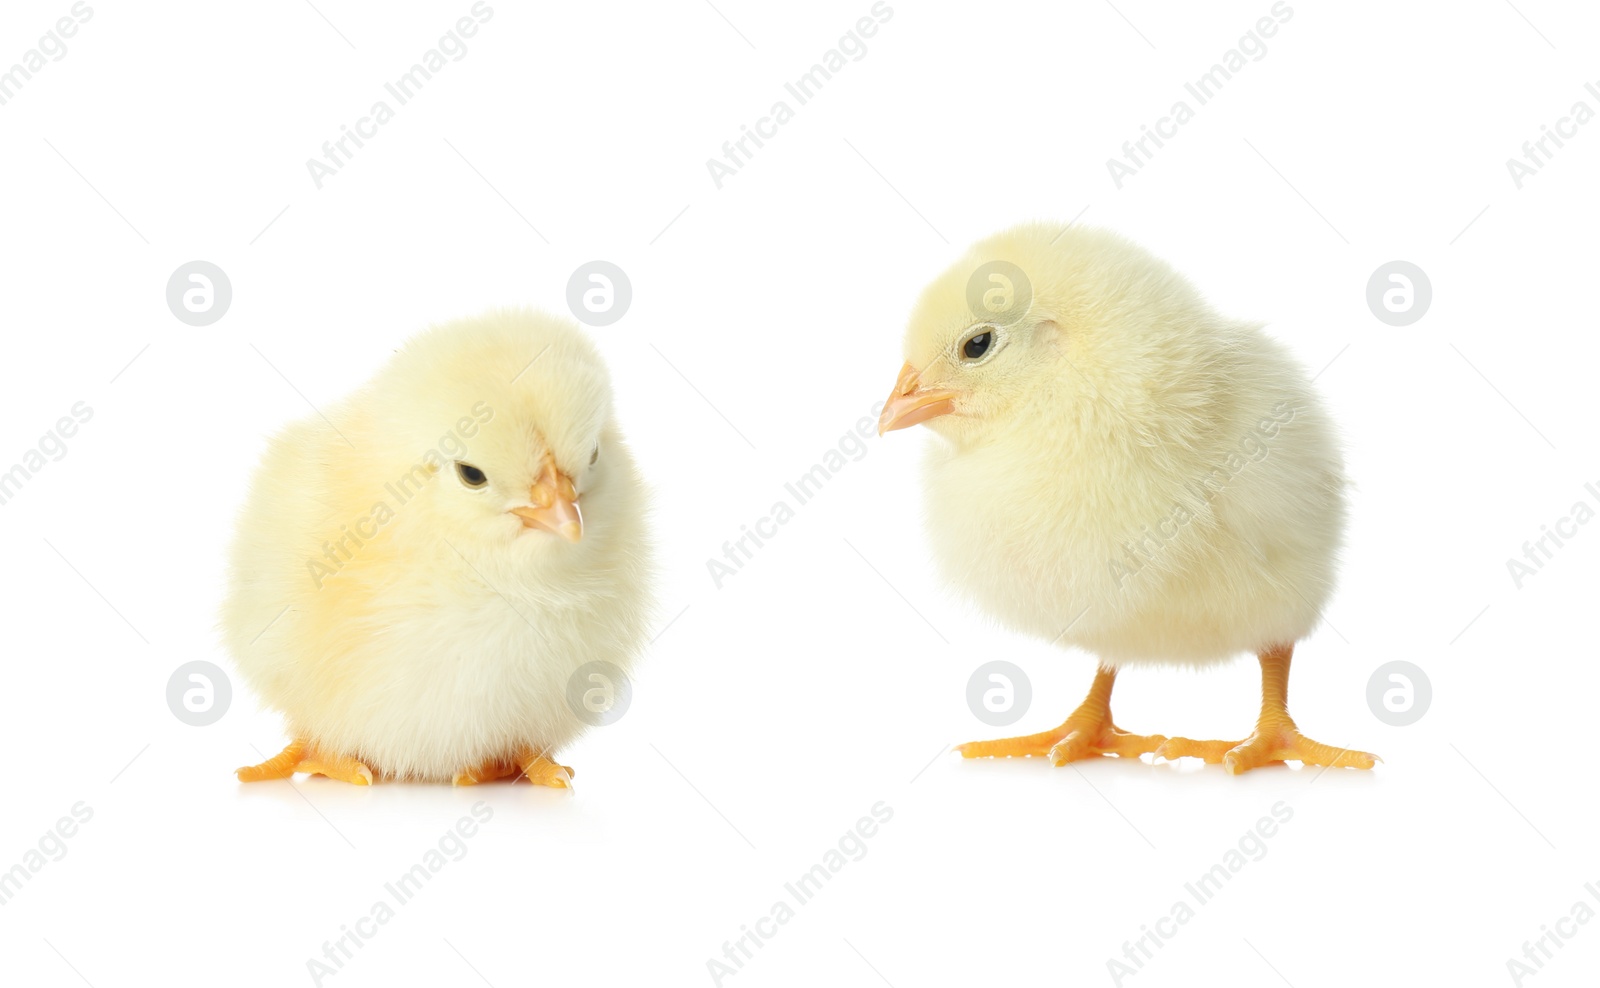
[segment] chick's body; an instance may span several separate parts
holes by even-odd
[[[1344,522],[1342,463],[1332,429],[1299,368],[1256,327],[1210,317],[1199,299],[1158,295],[1167,310],[1139,314],[1158,323],[1138,368],[1115,368],[1086,384],[1068,341],[1044,391],[1026,399],[1026,427],[993,442],[931,444],[925,463],[926,511],[931,542],[946,578],[990,612],[1017,630],[1089,649],[1110,666],[1138,663],[1204,663],[1232,658],[1272,642],[1295,641],[1310,633],[1334,584],[1334,559]]]
[[[1343,467],[1334,430],[1301,367],[1256,325],[1223,318],[1178,274],[1137,246],[1104,231],[1030,224],[983,241],[927,288],[912,315],[901,379],[884,412],[883,429],[924,421],[948,441],[932,444],[925,462],[925,507],[934,555],[951,584],[1008,626],[1058,644],[1079,646],[1098,657],[1107,699],[1116,668],[1135,664],[1204,665],[1246,653],[1281,655],[1285,684],[1289,649],[1316,626],[1332,588],[1345,517]],[[1087,752],[1054,750],[1071,730],[1058,730],[1040,750],[978,749],[977,754],[1046,754],[1068,761]],[[997,312],[972,302],[979,298],[1010,299],[1015,307]],[[1175,743],[1162,752],[1223,756],[1228,749],[1196,751]],[[991,281],[1004,291],[985,296]],[[1168,739],[1152,736],[1149,751]]]
[[[600,673],[614,690],[643,644],[649,610],[651,569],[643,490],[632,458],[615,427],[606,370],[592,347],[570,323],[534,313],[512,312],[441,326],[414,339],[365,387],[326,413],[291,426],[272,441],[254,480],[236,535],[223,627],[239,671],[269,704],[284,713],[301,749],[276,768],[354,764],[382,777],[479,782],[567,745],[586,725],[568,699],[568,683],[586,663],[603,662]]]

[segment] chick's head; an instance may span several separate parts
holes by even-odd
[[[598,352],[573,324],[538,312],[501,312],[436,327],[408,342],[373,385],[372,418],[364,429],[393,475],[386,489],[407,501],[398,511],[433,534],[481,551],[498,549],[534,558],[573,553],[608,506],[607,480],[614,467],[623,471],[619,487],[632,483],[631,468],[614,423],[609,378]]]
[[[1124,422],[1163,380],[1182,376],[1183,327],[1205,305],[1185,280],[1141,248],[1105,230],[1029,223],[980,241],[925,289],[912,313],[904,339],[905,364],[880,416],[879,434],[923,422],[962,449],[1029,427],[1035,430],[1091,419],[1097,410],[1116,409]]]

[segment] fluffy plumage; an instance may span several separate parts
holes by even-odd
[[[325,413],[291,424],[270,442],[240,515],[221,624],[241,675],[322,758],[354,758],[379,776],[447,781],[482,765],[515,760],[521,751],[559,751],[584,729],[566,698],[569,677],[584,663],[602,659],[627,672],[643,643],[651,606],[651,563],[643,486],[615,421],[608,374],[594,346],[566,319],[513,310],[438,326],[410,340],[372,380]],[[553,476],[570,482],[582,516],[582,536],[574,543],[517,516],[539,511],[537,484]],[[475,489],[456,462],[478,468],[487,481]]]
[[[1030,224],[984,240],[928,287],[911,317],[904,357],[922,371],[922,384],[962,390],[955,412],[927,422],[950,442],[931,445],[926,462],[928,530],[945,575],[986,610],[1020,631],[1088,649],[1110,666],[1146,662],[1207,663],[1306,636],[1316,624],[1334,583],[1334,557],[1344,525],[1343,471],[1334,431],[1303,371],[1259,326],[1219,316],[1173,269],[1123,238],[1098,230]],[[954,355],[965,331],[977,321],[966,305],[967,279],[978,266],[993,259],[1014,263],[1033,283],[1033,306],[1022,319],[1000,330],[1009,338],[988,359],[973,367]]]
[[[1288,672],[1294,644],[1314,629],[1332,591],[1345,518],[1343,468],[1334,430],[1304,372],[1258,325],[1221,316],[1173,269],[1121,237],[1099,230],[1038,224],[1014,228],[979,243],[924,290],[904,337],[906,364],[883,412],[881,431],[925,422],[947,440],[930,448],[925,467],[927,530],[945,578],[989,613],[1017,630],[1095,654],[1101,666],[1087,700],[1060,728],[1025,737],[962,745],[966,756],[1047,754],[1058,764],[1093,754],[1192,756],[1225,763],[1231,773],[1282,760],[1371,768],[1373,755],[1319,744],[1300,735],[1287,711]],[[1243,653],[1257,653],[1263,669],[1263,708],[1255,733],[1240,743],[1131,735],[1112,724],[1109,700],[1117,668],[1134,664],[1204,665]],[[1002,280],[988,279],[998,261]]]

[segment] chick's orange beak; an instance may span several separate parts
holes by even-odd
[[[905,428],[954,411],[954,398],[958,395],[955,390],[936,388],[922,388],[918,371],[908,361],[902,368],[880,416],[878,431],[880,436],[889,431]]]
[[[510,512],[520,517],[526,528],[539,528],[560,536],[570,542],[578,542],[582,535],[582,516],[574,483],[554,465],[553,458],[547,457],[541,477],[530,489],[531,507],[512,508]]]

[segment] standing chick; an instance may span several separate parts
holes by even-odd
[[[240,516],[222,625],[240,673],[287,720],[294,739],[280,755],[237,772],[243,782],[314,773],[365,786],[376,777],[472,783],[519,774],[546,786],[568,787],[573,772],[547,757],[573,740],[585,725],[568,701],[569,680],[588,662],[608,662],[581,685],[615,689],[643,644],[650,607],[651,562],[641,481],[616,425],[607,371],[595,348],[565,319],[514,310],[435,327],[408,342],[370,382],[326,412],[291,425],[270,442]]]
[[[1286,707],[1292,648],[1316,626],[1331,591],[1345,517],[1343,468],[1333,428],[1300,366],[1256,325],[1219,317],[1185,279],[1140,248],[1106,231],[1038,224],[1022,226],[980,242],[924,291],[905,334],[905,364],[881,416],[880,433],[924,422],[947,441],[929,451],[925,472],[928,530],[944,574],[969,597],[1011,628],[1096,654],[1100,665],[1088,697],[1058,728],[1035,735],[959,746],[965,757],[1047,755],[1057,765],[1098,754],[1196,756],[1236,774],[1267,763],[1295,760],[1314,765],[1371,768],[1373,755],[1313,742],[1299,732]],[[1247,650],[1260,658],[1264,698],[1254,733],[1241,742],[1133,735],[1114,726],[1108,702],[1118,668],[1138,664],[1196,666],[1225,661]]]

